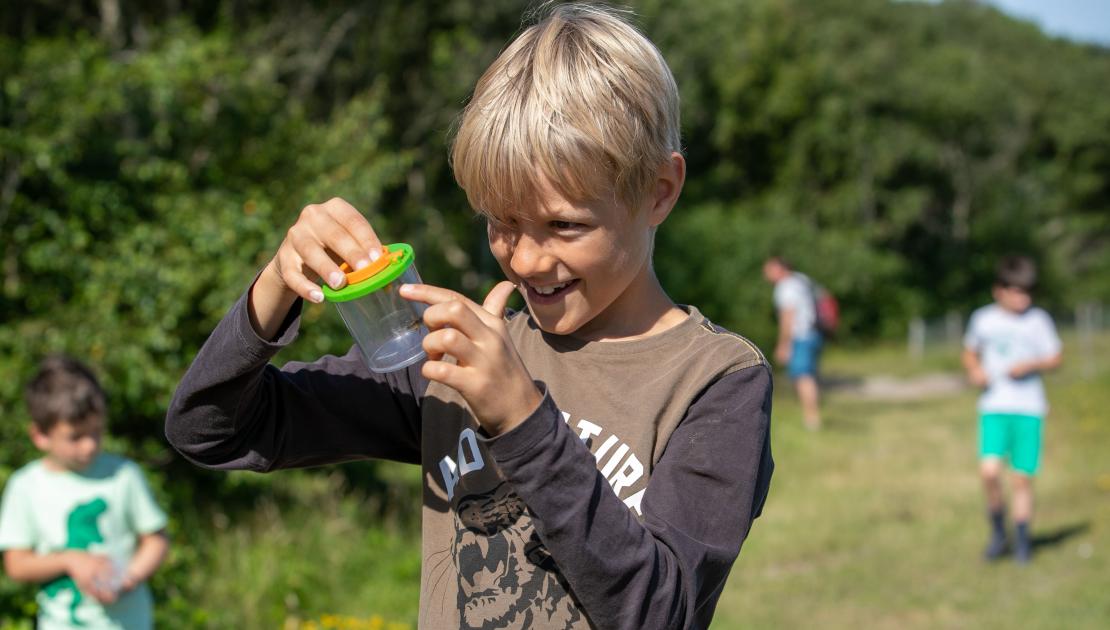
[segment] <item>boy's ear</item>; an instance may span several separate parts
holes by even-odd
[[[31,423],[29,426],[28,431],[32,442],[37,449],[45,451],[49,446],[49,440],[48,436],[38,429],[35,424]]]
[[[649,211],[650,226],[654,227],[659,225],[665,220],[676,203],[685,181],[686,167],[684,157],[679,152],[672,152],[669,160],[659,168]]]

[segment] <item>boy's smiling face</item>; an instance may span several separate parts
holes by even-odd
[[[506,222],[489,221],[488,231],[491,250],[508,279],[518,285],[536,322],[544,331],[593,341],[626,338],[650,332],[659,314],[652,301],[661,293],[650,266],[654,230],[670,212],[684,176],[684,164],[679,156],[676,162],[661,169],[676,172],[661,178],[656,190],[641,207],[631,211],[612,202],[578,202],[567,199],[541,177],[533,205]]]
[[[49,430],[43,431],[32,425],[30,430],[33,444],[44,453],[48,467],[56,470],[83,471],[89,467],[99,453],[103,431],[103,420],[98,417],[75,423],[62,420],[55,423]]]

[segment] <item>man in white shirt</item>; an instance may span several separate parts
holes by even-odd
[[[816,296],[813,282],[803,274],[794,271],[783,258],[775,256],[766,260],[763,266],[764,277],[774,285],[773,299],[779,322],[779,333],[774,355],[778,362],[785,365],[801,402],[804,424],[809,430],[818,430],[821,425],[817,372],[822,343],[822,336],[817,324]]]

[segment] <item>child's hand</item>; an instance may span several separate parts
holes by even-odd
[[[430,332],[422,342],[428,357],[422,368],[423,375],[428,379],[442,383],[458,391],[467,402],[488,434],[497,435],[513,428],[529,416],[541,403],[542,397],[509,338],[503,315],[507,301],[515,286],[505,280],[491,290],[481,306],[456,292],[428,285],[404,285],[401,290],[402,297],[430,304],[422,316]],[[444,361],[444,354],[456,358],[456,364]]]
[[[282,287],[312,302],[322,302],[323,296],[314,277],[325,279],[331,288],[338,289],[345,284],[345,274],[339,269],[339,263],[345,261],[354,269],[362,269],[378,256],[381,246],[380,240],[364,216],[350,204],[338,197],[324,203],[306,206],[287,234],[267,269]]]
[[[989,378],[985,371],[980,367],[975,367],[968,370],[968,377],[970,382],[975,386],[981,388],[985,388],[989,386]]]
[[[78,551],[70,551],[67,561],[67,573],[80,591],[93,597],[102,603],[107,604],[115,602],[118,594],[110,585],[115,569],[114,565],[108,556]]]
[[[136,577],[129,572],[127,572],[122,577],[120,589],[123,592],[129,592],[133,590],[142,583],[142,580]]]
[[[353,269],[362,269],[380,254],[381,244],[367,220],[351,205],[339,198],[334,198],[323,204],[306,206],[286,236],[272,260],[267,265],[251,289],[248,308],[251,323],[256,332],[265,339],[273,339],[298,296],[315,303],[323,302],[323,294],[313,277],[325,278],[330,286],[340,289],[346,282],[345,274],[340,271],[339,262],[346,261]]]
[[[1008,374],[1009,377],[1016,380],[1021,379],[1037,371],[1039,366],[1034,362],[1019,362],[1010,367]]]

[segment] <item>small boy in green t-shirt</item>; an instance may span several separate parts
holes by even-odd
[[[0,515],[0,548],[3,552],[5,573],[14,580],[42,585],[37,597],[39,630],[83,628],[136,630],[152,627],[152,597],[145,583],[164,560],[169,544],[164,532],[167,518],[153,498],[137,465],[125,458],[99,452],[106,416],[106,398],[91,370],[79,362],[64,356],[45,359],[26,389],[26,398],[32,420],[30,438],[44,456],[13,473],[5,487]]]

